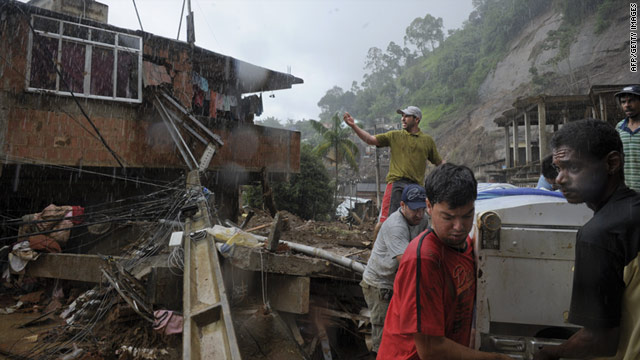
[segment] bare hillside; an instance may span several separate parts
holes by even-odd
[[[569,55],[556,63],[549,61],[558,55],[558,49],[544,49],[543,44],[550,31],[557,30],[562,23],[562,16],[552,9],[533,20],[517,37],[511,44],[509,53],[498,64],[495,70],[488,75],[479,90],[479,104],[472,108],[460,109],[434,131],[439,147],[448,160],[471,165],[476,165],[504,158],[503,131],[495,126],[493,120],[510,107],[517,98],[542,94],[553,95],[570,95],[587,94],[591,85],[618,84],[640,82],[640,74],[629,72],[629,19],[628,8],[622,7],[611,20],[610,26],[603,32],[599,34],[594,33],[596,17],[587,18],[580,28],[570,49]],[[537,71],[538,77],[536,83],[530,69]]]

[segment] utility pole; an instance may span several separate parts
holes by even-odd
[[[187,188],[190,193],[200,193],[193,204],[182,209],[186,217],[183,235],[184,247],[183,302],[183,360],[207,360],[211,359],[232,360],[241,360],[240,354],[222,273],[214,238],[205,230],[213,225],[200,181],[200,171],[192,170],[187,175]]]
[[[195,36],[194,19],[194,15],[192,11],[191,4],[191,0],[187,0],[188,5],[187,26],[187,42],[191,45],[193,46],[195,42]]]

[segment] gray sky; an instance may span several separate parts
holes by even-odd
[[[317,119],[320,112],[317,104],[327,90],[336,85],[346,90],[350,89],[352,81],[361,82],[366,55],[369,48],[377,47],[385,51],[390,40],[402,45],[405,28],[417,17],[424,17],[428,12],[435,17],[442,17],[446,29],[459,28],[472,10],[471,0],[449,2],[434,0],[192,0],[192,9],[195,14],[196,45],[226,55],[273,70],[284,72],[290,67],[292,74],[303,79],[305,84],[294,85],[292,89],[276,91],[274,99],[269,97],[270,93],[263,95],[264,111],[261,118],[273,116],[282,121],[289,119]],[[165,37],[176,38],[182,4],[182,0],[136,0],[144,30]],[[97,0],[109,6],[109,24],[131,29],[139,29],[132,0]],[[185,24],[183,20],[180,40],[186,40]]]

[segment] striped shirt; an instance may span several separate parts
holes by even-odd
[[[622,141],[624,154],[624,170],[625,182],[627,186],[639,192],[640,192],[640,128],[633,131],[627,126],[628,122],[628,118],[625,118],[616,125],[616,129],[618,132]]]

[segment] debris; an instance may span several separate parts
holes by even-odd
[[[282,218],[281,213],[278,212],[275,216],[274,220],[271,226],[270,231],[266,245],[267,249],[271,251],[276,251],[279,243],[282,226]]]
[[[136,359],[146,359],[151,360],[156,359],[158,355],[168,355],[169,353],[167,350],[163,349],[138,348],[131,346],[122,345],[115,353],[121,356],[125,354],[131,356]]]
[[[361,204],[371,203],[370,199],[354,197],[346,197],[344,201],[337,206],[336,211],[336,217],[347,217],[350,213],[352,211],[356,209],[356,204],[363,203]]]
[[[11,314],[15,312],[17,310],[22,307],[23,303],[20,301],[18,301],[15,305],[8,307],[4,308],[0,308],[0,314]]]
[[[41,250],[49,252],[60,252],[62,247],[66,245],[70,235],[70,230],[74,224],[79,224],[83,222],[84,208],[77,206],[57,206],[51,203],[42,212],[23,216],[22,219],[23,224],[19,229],[18,236],[27,239],[31,244],[31,249]]]
[[[248,247],[258,247],[262,246],[258,236],[244,231],[236,227],[226,227],[219,225],[214,225],[213,227],[205,229],[207,233],[213,236],[216,240],[220,240],[225,242],[221,248],[220,246],[220,251],[224,253],[228,252],[235,244]]]
[[[60,356],[60,360],[73,360],[78,358],[85,353],[84,349],[80,348],[74,343],[73,346],[73,350],[69,353],[61,357]]]
[[[38,334],[34,334],[23,338],[24,342],[35,342],[37,341],[39,336]]]
[[[251,219],[255,214],[256,213],[252,210],[249,210],[240,226],[241,229],[244,229],[247,225]]]
[[[48,321],[51,320],[50,315],[54,313],[56,311],[54,310],[52,311],[48,311],[44,313],[38,317],[22,324],[17,328],[24,328],[40,324]]]
[[[144,287],[136,279],[120,266],[117,264],[111,264],[111,269],[103,268],[102,272],[108,281],[123,299],[144,319],[151,323],[155,322],[154,321],[151,308],[144,299],[146,298]]]
[[[304,345],[304,339],[303,339],[298,326],[295,320],[295,316],[291,314],[283,313],[279,315],[281,316],[281,317],[285,322],[288,326],[294,338],[299,345]]]
[[[342,318],[349,319],[355,322],[360,321],[368,322],[370,317],[357,314],[352,314],[322,307],[315,306],[311,306],[313,310],[318,312],[319,314],[337,317]]]
[[[266,223],[268,224],[264,224],[250,228],[245,230],[246,232],[250,232],[266,228],[272,225],[270,224],[272,223]]]
[[[156,332],[167,335],[176,334],[182,333],[183,327],[183,317],[179,315],[173,311],[167,310],[155,310],[154,313],[154,317],[153,328]]]
[[[353,218],[359,225],[363,223],[363,220],[354,212],[356,211],[350,211],[349,213]]]
[[[38,291],[33,292],[23,295],[22,294],[19,298],[20,301],[24,303],[39,303],[43,294],[44,294],[44,290],[40,290]]]
[[[39,254],[32,249],[30,247],[29,241],[23,241],[14,245],[12,251],[8,255],[10,267],[12,272],[17,273],[21,273],[24,269],[29,261],[35,260],[38,258]]]
[[[329,339],[327,335],[326,329],[322,321],[318,321],[317,320],[316,325],[318,329],[318,338],[320,341],[324,360],[332,360],[331,349],[329,342]]]

